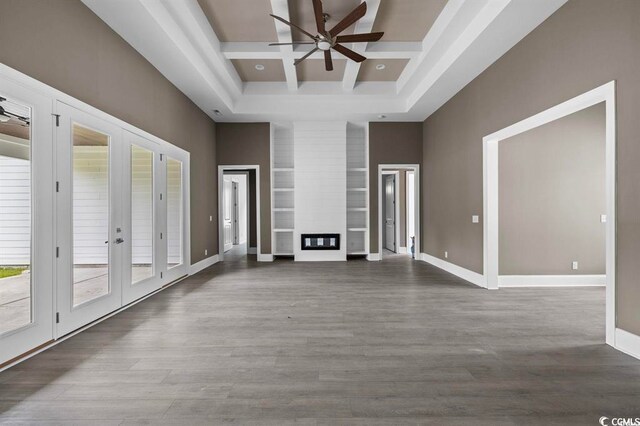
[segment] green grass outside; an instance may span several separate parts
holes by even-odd
[[[0,267],[0,279],[18,275],[22,274],[22,272],[27,268],[23,267]]]

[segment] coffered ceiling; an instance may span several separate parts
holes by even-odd
[[[270,42],[286,43],[306,38],[301,33],[270,17],[271,12],[316,34],[312,0],[81,0],[216,121],[236,121],[325,120],[340,119],[373,121],[385,118],[389,120],[423,120],[564,4],[567,0],[367,0],[367,13],[345,33],[385,32],[384,38],[374,43],[352,43],[344,45],[368,58],[361,65],[332,50],[334,71],[325,71],[322,52],[315,53],[296,67],[294,61],[307,54],[313,46],[268,46]],[[364,0],[323,0],[324,11],[329,14],[328,27],[334,25]],[[223,115],[213,115],[214,109]]]

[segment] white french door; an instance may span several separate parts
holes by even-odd
[[[189,185],[189,153],[179,148],[66,96],[64,103],[48,88],[41,86],[31,89],[33,83],[0,73],[0,369],[24,354],[113,312],[188,274],[190,262]]]
[[[28,351],[53,339],[53,275],[54,271],[53,206],[53,143],[52,139],[53,123],[51,100],[8,79],[0,76],[0,197],[0,365]]]
[[[162,167],[160,145],[132,133],[125,131],[124,136],[125,145],[123,163],[124,167],[122,192],[123,200],[123,236],[124,240],[123,247],[123,305],[128,304],[160,288],[163,284],[162,276],[166,262],[166,250],[161,242],[166,225],[164,211],[166,204],[163,194],[165,185],[165,174]]]
[[[125,171],[122,163],[124,144],[122,138],[123,131],[115,125],[58,101],[56,110],[60,125],[56,128],[57,204],[57,337],[66,334],[117,309],[122,306],[122,285],[125,242],[123,192]]]

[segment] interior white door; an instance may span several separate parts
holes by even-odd
[[[0,104],[6,113],[0,123],[0,268],[3,272],[0,276],[0,365],[28,351],[53,339],[53,289],[52,280],[55,255],[52,216],[54,202],[53,147],[52,132],[53,126],[52,105],[50,100],[0,76]]]
[[[112,124],[58,101],[59,126],[56,130],[57,169],[58,190],[56,203],[57,219],[57,303],[58,313],[57,336],[64,335],[119,308],[122,304],[122,276],[125,235],[123,222],[123,173],[122,166],[123,150],[122,129]]]
[[[225,252],[229,250],[233,247],[233,228],[232,224],[233,208],[233,184],[230,176],[224,176],[223,191],[224,207],[223,205],[224,219],[223,217],[224,225],[224,250]]]
[[[385,207],[384,211],[385,217],[385,248],[396,253],[395,217],[395,175],[385,175]]]
[[[233,209],[232,213],[233,229],[233,245],[238,245],[240,240],[240,234],[239,211],[239,183],[233,180],[232,185],[232,193],[233,197],[232,202]]]

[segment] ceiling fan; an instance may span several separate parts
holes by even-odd
[[[328,15],[323,12],[322,0],[312,0],[318,34],[315,36],[298,26],[278,16],[271,14],[272,17],[301,32],[313,40],[306,42],[278,43],[271,43],[270,46],[291,45],[316,45],[311,51],[301,58],[295,61],[293,65],[297,65],[319,50],[324,52],[325,66],[327,71],[333,71],[333,63],[330,50],[333,49],[350,59],[358,63],[363,62],[367,58],[345,47],[339,43],[370,42],[374,42],[380,40],[385,32],[344,35],[339,34],[345,30],[364,16],[367,10],[367,3],[363,2],[332,28],[327,31],[326,26],[326,20]]]

